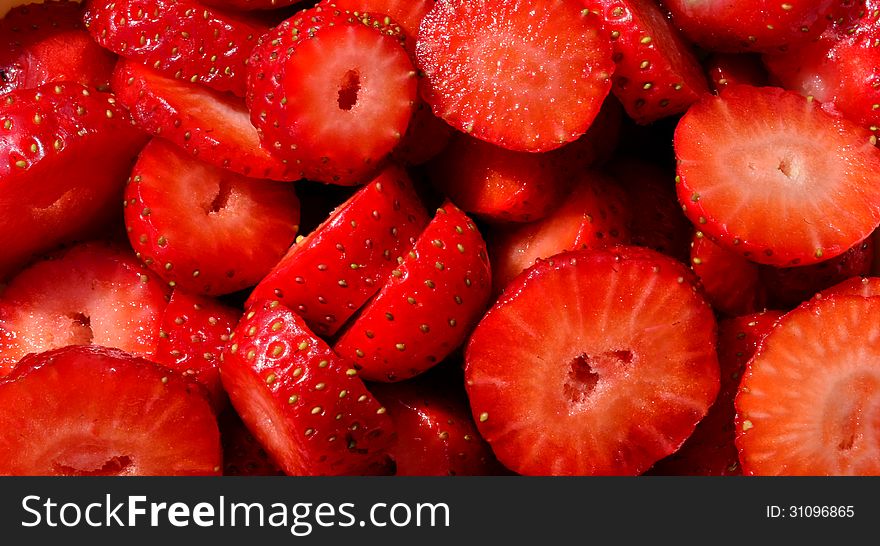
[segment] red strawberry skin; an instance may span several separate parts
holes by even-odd
[[[491,293],[491,269],[484,241],[477,227],[460,209],[447,201],[421,234],[410,252],[404,256],[379,293],[363,310],[335,344],[334,349],[338,354],[354,361],[364,379],[378,381],[400,381],[422,373],[444,359],[464,341],[485,310]]]
[[[871,297],[880,296],[880,277],[853,277],[839,283],[816,294],[816,297],[829,297],[837,295],[845,296],[846,295],[859,295],[865,297]]]
[[[407,40],[414,45],[422,19],[426,16],[434,4],[436,0],[325,0],[325,5],[335,5],[337,9],[353,12],[363,12],[388,15],[401,27],[407,36]]]
[[[769,80],[769,76],[766,69],[762,63],[760,56],[748,54],[715,53],[705,60],[705,67],[708,74],[712,89],[716,93],[728,85],[741,85],[766,86]]]
[[[691,268],[699,278],[708,300],[719,313],[730,316],[744,315],[756,312],[765,307],[767,299],[767,290],[762,280],[761,267],[738,254],[723,247],[712,241],[701,232],[696,230],[691,247]]]
[[[114,349],[92,346],[71,346],[27,357],[0,384],[0,401],[4,410],[0,415],[0,475],[29,476],[91,476],[102,475],[153,476],[220,475],[222,456],[217,420],[203,390],[196,384],[153,363]]]
[[[278,476],[284,474],[271,459],[265,450],[253,436],[232,408],[228,407],[218,417],[223,451],[223,476]]]

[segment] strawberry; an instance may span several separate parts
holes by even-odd
[[[410,249],[418,234],[428,222],[428,216],[405,171],[398,167],[390,166],[336,209],[327,220],[307,236],[299,240],[249,295],[249,304],[269,299],[277,299],[304,317],[307,324],[319,335],[331,336],[374,294],[381,288],[381,283],[397,264],[396,259]]]
[[[84,21],[90,33],[100,45],[128,59],[149,66],[168,77],[201,84],[222,92],[229,92],[244,97],[246,78],[246,61],[258,39],[267,29],[234,15],[223,13],[188,0],[88,0]]]
[[[299,166],[308,178],[334,184],[357,185],[369,179],[400,142],[412,116],[417,96],[416,72],[402,44],[404,37],[399,27],[363,13],[356,15],[321,3],[315,8],[300,11],[261,39],[249,62],[248,101],[252,121],[259,131],[262,143],[279,157]]]
[[[691,244],[691,268],[699,279],[708,300],[719,313],[731,316],[751,314],[765,307],[768,292],[762,281],[760,266],[714,242],[700,231],[696,231]]]
[[[759,56],[751,54],[715,53],[709,56],[704,62],[712,90],[716,93],[728,85],[737,85],[741,84],[757,86],[767,86],[769,76]]]
[[[456,132],[453,128],[434,115],[429,105],[422,100],[416,100],[416,106],[406,132],[397,146],[392,152],[392,158],[401,163],[412,165],[422,165],[435,157],[445,149]]]
[[[774,327],[784,313],[777,311],[766,311],[761,313],[748,315],[722,320],[719,324],[718,344],[719,362],[721,371],[719,395],[706,416],[696,427],[694,432],[676,453],[658,462],[649,473],[659,475],[691,475],[714,476],[741,475],[742,471],[734,441],[735,435],[734,423],[735,419],[734,401],[744,369],[762,341]]]
[[[171,286],[178,286],[191,292],[209,295],[222,295],[255,286],[285,254],[296,236],[299,220],[299,202],[291,184],[250,178],[199,161],[172,144],[155,138],[142,150],[125,190],[125,222],[131,244],[142,260]]]
[[[106,227],[117,211],[125,179],[136,155],[146,141],[144,135],[132,128],[129,116],[108,96],[90,92],[78,83],[50,83],[35,90],[16,90],[0,98],[0,279],[4,278],[37,254]]]
[[[138,126],[149,133],[169,140],[203,161],[247,176],[277,180],[294,180],[302,177],[299,171],[277,159],[261,147],[256,129],[251,125],[246,107],[241,100],[231,95],[217,92],[199,85],[163,76],[151,69],[130,61],[121,60],[115,69],[111,86],[119,101],[129,109]]]
[[[686,0],[662,0],[663,4],[671,13],[674,24],[692,41],[705,49],[728,52],[757,51],[762,52],[784,49],[790,46],[807,42],[819,36],[828,24],[828,16],[837,0],[787,0],[783,3],[776,0],[742,0],[735,2],[716,0],[708,1]]]
[[[631,211],[625,194],[614,182],[596,171],[585,171],[573,185],[573,190],[564,203],[541,221],[505,228],[495,228],[490,239],[490,254],[493,266],[493,284],[496,292],[500,292],[519,274],[540,259],[547,258],[561,252],[588,248],[597,249],[629,242],[629,228]]]
[[[537,152],[555,149],[585,133],[596,116],[611,87],[610,77],[614,67],[609,40],[602,34],[600,18],[582,9],[579,0],[449,0],[436,3],[422,21],[416,46],[418,66],[426,75],[422,93],[436,115],[454,127],[475,137],[511,150]]]
[[[880,475],[880,446],[876,435],[877,423],[876,414],[880,368],[880,325],[875,319],[880,313],[880,297],[836,296],[811,300],[788,313],[765,339],[748,365],[736,397],[736,443],[744,475]]]
[[[353,12],[389,15],[402,29],[408,38],[408,42],[414,43],[419,31],[421,22],[433,6],[436,0],[325,0],[325,4],[334,4],[337,9]]]
[[[204,393],[197,385],[146,360],[134,357],[118,350],[92,346],[72,346],[26,357],[0,384],[0,475],[36,476],[177,475],[219,475],[222,457],[217,421]]]
[[[265,10],[269,15],[275,12],[269,10],[276,10],[301,3],[306,3],[301,0],[200,0],[199,3],[209,6],[213,6],[224,9],[240,11]]]
[[[351,362],[338,356],[308,329],[302,318],[276,301],[260,302],[250,308],[233,333],[233,338],[221,358],[221,377],[232,404],[248,428],[285,473],[292,475],[354,474],[375,468],[381,461],[392,438],[392,425],[386,412],[368,391]]]
[[[263,448],[246,427],[239,417],[230,406],[218,416],[219,422],[221,441],[223,448],[223,476],[276,476],[284,474],[272,460]]]
[[[241,315],[241,311],[209,297],[190,294],[175,288],[162,316],[156,350],[152,360],[171,370],[193,378],[205,387],[215,408],[222,409],[226,402],[226,396],[223,390],[219,374],[219,357]]]
[[[719,388],[719,366],[715,347],[716,325],[712,310],[699,293],[686,265],[649,249],[621,246],[608,250],[587,250],[564,253],[540,262],[519,277],[481,321],[468,342],[465,358],[466,387],[479,431],[489,443],[501,463],[517,473],[531,475],[636,475],[679,448],[715,399]]]
[[[603,19],[605,31],[611,39],[615,64],[612,91],[622,103],[630,117],[638,123],[647,124],[661,118],[681,113],[708,91],[706,78],[689,45],[684,41],[652,0],[581,0],[586,7],[596,13]]]
[[[62,0],[47,4],[35,4],[18,6],[0,20],[0,95],[22,88],[33,89],[50,82],[66,82],[79,83],[87,87],[103,91],[109,90],[109,79],[116,61],[116,56],[97,45],[82,25],[82,6],[77,2]]]
[[[336,342],[334,349],[340,356],[352,359],[365,379],[379,381],[399,381],[422,373],[445,358],[463,342],[484,311],[491,293],[491,270],[483,238],[474,223],[458,208],[447,201],[400,262],[378,294],[359,314]]]
[[[37,353],[68,345],[93,344],[118,348],[138,356],[151,357],[156,351],[161,318],[166,305],[166,290],[162,282],[141,264],[128,249],[101,243],[85,243],[71,248],[50,259],[36,262],[13,278],[0,299],[0,369],[0,376],[5,375],[17,361],[29,353]]]
[[[678,196],[687,216],[699,229],[722,245],[754,261],[780,267],[807,265],[836,257],[866,238],[880,223],[880,188],[871,173],[880,169],[880,151],[874,146],[869,132],[844,119],[832,116],[804,97],[778,88],[760,88],[741,85],[726,88],[717,96],[708,96],[692,107],[682,118],[675,132],[675,151],[678,162]]]
[[[880,277],[851,277],[816,294],[816,298],[823,298],[837,296],[857,295],[865,297],[869,297],[880,296]]]
[[[620,143],[621,139],[625,114],[622,105],[613,95],[609,95],[586,133],[576,140],[548,153],[558,161],[566,165],[573,175],[590,167],[597,166],[605,163],[609,160]]]

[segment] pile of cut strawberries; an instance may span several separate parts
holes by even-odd
[[[880,475],[880,275],[880,148],[880,0],[61,0],[32,4],[3,0],[0,21],[0,475]]]

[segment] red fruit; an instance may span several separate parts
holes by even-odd
[[[219,475],[222,455],[216,418],[203,392],[199,386],[152,363],[117,350],[100,347],[73,346],[31,356],[22,361],[12,374],[0,382],[0,475],[33,476],[41,475],[74,476],[140,475],[145,476],[180,475]]]
[[[151,357],[156,351],[161,318],[167,302],[165,285],[139,262],[129,250],[99,243],[86,243],[72,248],[52,258],[37,262],[14,277],[0,298],[0,368],[0,376],[5,375],[17,361],[29,353],[38,353],[69,345],[93,344],[117,348],[139,356]]]
[[[825,298],[827,297],[857,295],[864,297],[869,297],[880,296],[880,278],[876,277],[852,277],[820,292],[816,294],[816,298]]]
[[[750,314],[764,308],[767,297],[765,287],[762,282],[760,266],[712,241],[701,232],[696,230],[691,247],[691,267],[699,279],[708,300],[716,310],[725,315],[733,316]]]
[[[716,93],[729,85],[743,85],[764,86],[768,84],[768,74],[759,56],[748,54],[714,53],[706,59],[705,63],[712,89]]]
[[[683,112],[703,94],[708,92],[706,77],[689,44],[682,39],[653,0],[580,0],[586,7],[599,15],[603,20],[606,34],[610,36],[615,64],[612,91],[622,103],[630,117],[640,124],[647,124],[662,118]]]
[[[719,324],[718,349],[721,374],[719,395],[706,416],[696,427],[694,432],[676,453],[658,462],[648,473],[658,475],[684,475],[715,476],[742,475],[734,440],[735,436],[735,412],[734,401],[745,366],[767,334],[771,331],[784,313],[776,311],[766,311],[761,313],[722,320]]]
[[[129,116],[105,95],[89,93],[82,85],[71,83],[51,83],[34,90],[17,90],[0,98],[0,279],[5,277],[37,254],[90,233],[99,227],[103,231],[117,212],[124,183],[136,155],[146,141],[146,137],[132,128]]]
[[[337,9],[345,11],[388,15],[400,26],[407,37],[408,44],[414,44],[419,31],[421,22],[433,6],[436,0],[325,0],[324,5],[334,5]]]
[[[249,61],[248,100],[252,121],[259,131],[263,145],[279,157],[299,166],[307,178],[333,184],[356,185],[368,180],[399,143],[411,119],[417,96],[416,72],[402,44],[403,35],[397,25],[381,23],[382,19],[361,13],[357,15],[321,6],[301,11],[262,38]]]
[[[573,184],[573,191],[560,207],[555,210],[546,218],[537,222],[504,228],[496,228],[491,239],[490,253],[493,267],[493,284],[496,292],[503,290],[514,278],[537,261],[562,252],[589,248],[598,249],[629,242],[629,228],[631,211],[625,194],[613,181],[595,171],[586,171]]]
[[[837,0],[789,0],[782,2],[775,0],[740,0],[736,2],[725,0],[698,1],[694,0],[663,0],[663,4],[671,13],[673,21],[690,40],[708,50],[729,52],[752,51],[771,51],[806,42],[819,36],[828,24],[828,16]]]
[[[126,58],[154,69],[166,76],[192,83],[199,83],[221,92],[229,92],[244,97],[246,78],[246,61],[258,39],[267,29],[237,16],[217,11],[187,0],[88,0],[84,21],[89,31],[100,45]]]
[[[241,315],[241,311],[208,297],[193,295],[177,289],[172,294],[161,320],[157,347],[152,360],[174,371],[186,376],[190,376],[205,387],[215,408],[220,409],[225,405],[226,396],[223,390],[219,373],[219,361],[220,355]]]
[[[242,100],[231,95],[214,91],[199,85],[166,77],[146,67],[130,61],[121,60],[115,71],[111,85],[119,101],[129,109],[138,126],[148,133],[167,139],[203,161],[247,176],[277,180],[293,180],[303,177],[298,169],[277,159],[261,147],[256,129],[251,125],[248,112]]]
[[[271,14],[276,10],[301,3],[303,0],[200,0],[199,3],[210,6],[214,6],[225,9],[246,11],[259,10],[265,10]]]
[[[406,132],[397,146],[392,153],[392,157],[401,163],[411,165],[421,165],[435,157],[445,149],[452,137],[457,131],[433,114],[429,105],[422,100],[418,100]]]
[[[391,166],[336,209],[326,221],[307,236],[299,240],[254,290],[247,301],[249,305],[262,300],[277,299],[303,317],[310,328],[320,335],[331,336],[374,294],[397,264],[397,258],[411,248],[418,234],[428,222],[428,216],[405,171],[398,167]]]
[[[301,318],[274,300],[252,306],[234,331],[232,342],[222,356],[221,377],[232,404],[249,429],[283,470],[290,475],[358,474],[375,469],[392,439],[392,425],[385,411],[367,390],[350,361],[338,356],[309,330]]]
[[[125,190],[125,221],[131,245],[146,264],[171,286],[206,295],[222,295],[255,286],[285,254],[296,236],[299,222],[299,202],[291,184],[250,178],[209,165],[189,156],[179,148],[161,139],[155,139],[141,152]]]
[[[736,398],[736,442],[744,475],[880,475],[880,442],[877,435],[880,394],[880,326],[876,318],[880,313],[880,298],[866,298],[859,296],[838,296],[813,300],[788,313],[765,339],[749,363]]]
[[[62,0],[45,4],[19,5],[0,19],[0,95],[19,89],[33,89],[50,82],[64,82],[79,83],[87,87],[105,91],[109,88],[109,79],[116,61],[116,56],[97,45],[82,25],[82,6],[77,2]]]
[[[276,476],[284,474],[249,431],[233,409],[229,408],[219,415],[220,432],[223,449],[223,475],[228,476]]]
[[[873,146],[868,131],[827,113],[800,95],[777,88],[757,88],[745,85],[725,88],[718,96],[708,96],[692,107],[683,117],[675,131],[675,151],[678,161],[678,196],[687,216],[702,231],[724,246],[754,261],[780,267],[812,264],[838,256],[864,239],[880,224],[880,187],[872,173],[880,171],[880,150]]]
[[[491,293],[491,270],[483,238],[474,224],[460,209],[447,202],[421,234],[410,251],[399,262],[382,289],[340,337],[333,349],[340,355],[353,361],[365,379],[379,381],[396,381],[409,378],[425,371],[444,359],[464,341],[484,311]]]
[[[593,14],[584,12],[578,0],[450,0],[436,3],[422,21],[416,46],[418,64],[426,78],[423,94],[436,115],[454,127],[475,137],[512,150],[538,152],[551,150],[576,139],[588,129],[610,90],[610,76],[614,68],[610,45],[601,30],[601,21]]]
[[[500,462],[517,473],[532,475],[636,475],[679,448],[715,399],[719,388],[719,368],[715,347],[716,325],[712,310],[699,293],[685,265],[649,249],[622,246],[609,250],[590,250],[565,253],[540,262],[519,277],[477,326],[467,346],[465,375],[472,411],[482,436],[489,442]]]

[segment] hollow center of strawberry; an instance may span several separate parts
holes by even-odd
[[[338,105],[341,110],[351,111],[358,102],[358,97],[361,87],[360,73],[356,70],[352,69],[345,73],[340,84],[338,92]]]
[[[779,162],[778,169],[782,174],[791,179],[796,180],[800,178],[801,168],[800,161],[795,157],[782,157]]]
[[[133,458],[128,455],[109,455],[107,450],[96,446],[82,446],[82,448],[62,455],[53,464],[54,471],[59,475],[76,476],[110,476],[127,474],[129,469],[133,466]]]
[[[86,345],[92,343],[94,337],[94,333],[91,327],[90,317],[81,312],[77,312],[69,315],[69,317],[72,321],[70,330],[71,334],[70,340],[72,344]]]
[[[563,386],[566,398],[574,405],[582,405],[587,401],[596,389],[600,380],[616,373],[623,371],[633,362],[634,356],[630,350],[615,350],[604,352],[597,355],[589,355],[582,353],[570,361],[568,374]]]
[[[216,214],[226,208],[229,203],[232,191],[231,185],[227,179],[221,178],[218,185],[217,192],[206,209],[207,214]]]

